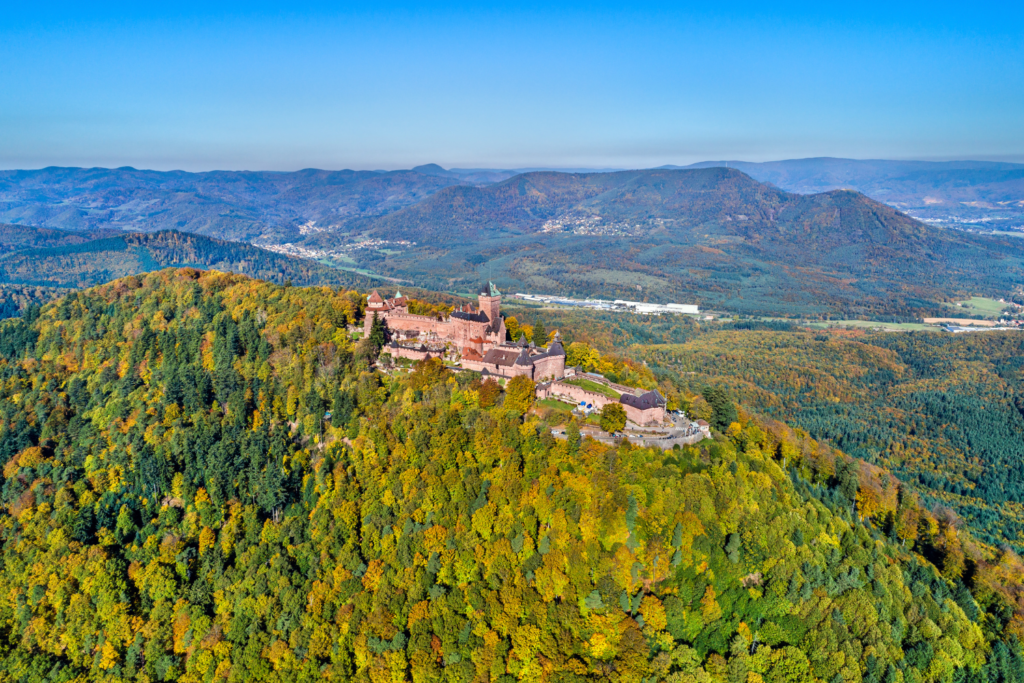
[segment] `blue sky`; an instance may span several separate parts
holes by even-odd
[[[27,168],[60,165],[188,169],[406,168],[431,161],[449,167],[645,167],[713,159],[765,160],[814,156],[919,159],[984,158],[1024,161],[1024,3],[901,4],[897,3],[730,3],[727,10],[708,9],[715,3],[517,4],[496,5],[444,3],[293,5],[252,2],[241,5],[179,2],[169,9],[115,3],[8,7],[0,10],[0,168]]]

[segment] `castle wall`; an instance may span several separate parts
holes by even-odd
[[[564,356],[549,356],[534,361],[535,370],[533,374],[535,381],[542,381],[560,379],[564,374]]]
[[[616,400],[599,393],[588,391],[580,387],[555,381],[546,386],[538,389],[538,398],[556,397],[569,398],[577,405],[582,401],[593,405],[595,409],[599,410],[609,403],[616,402]]]
[[[622,404],[628,420],[640,426],[664,422],[665,416],[665,410],[661,407],[655,407],[644,410],[641,410],[633,406]]]
[[[557,397],[571,399],[573,403],[577,405],[582,401],[593,405],[595,410],[599,410],[609,403],[619,403],[617,400],[595,392],[591,392],[571,384],[555,381],[547,385],[538,387],[537,398]],[[657,407],[641,410],[635,407],[620,403],[625,411],[628,420],[640,426],[644,426],[663,422],[665,418],[665,411],[663,407]]]
[[[442,338],[448,336],[451,323],[439,321],[434,317],[391,311],[377,311],[377,316],[386,321],[388,326],[392,330],[415,330],[423,332],[433,332]],[[364,335],[368,335],[372,327],[373,311],[368,309],[364,323]]]
[[[414,348],[409,348],[400,346],[396,347],[386,346],[381,353],[388,353],[397,358],[404,358],[414,360],[423,360],[431,358],[437,358],[442,357],[444,351],[438,350],[429,350],[431,349],[422,350]]]
[[[462,358],[460,365],[465,369],[480,372],[486,369],[490,375],[511,378],[520,375],[526,375],[532,378],[532,367],[528,366],[503,366],[491,363],[486,363],[482,361],[469,360]]]

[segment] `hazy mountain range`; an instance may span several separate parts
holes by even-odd
[[[337,233],[340,239],[360,232],[365,223],[419,203],[445,187],[484,187],[503,182],[519,174],[554,172],[593,175],[614,169],[445,169],[433,163],[405,171],[327,171],[311,169],[294,172],[161,172],[132,169],[60,168],[0,171],[0,222],[73,230],[105,228],[139,231],[175,229],[226,239],[275,243],[300,241],[322,232]],[[700,163],[686,168],[729,166],[786,191],[806,194],[851,188],[923,219],[962,225],[967,222],[994,228],[1024,227],[1024,165],[992,162],[934,162],[866,161],[823,158],[762,163],[730,161]]]
[[[493,277],[521,291],[692,301],[733,311],[818,314],[827,312],[912,314],[930,308],[936,300],[976,291],[1005,297],[1021,282],[1024,241],[1016,237],[983,236],[928,225],[859,193],[843,189],[811,195],[788,193],[731,168],[633,171],[591,174],[541,172],[521,174],[485,187],[451,186],[416,204],[357,224],[364,236],[395,242],[417,241],[416,249],[361,251],[356,258],[363,268],[440,289],[464,289],[480,277]],[[319,235],[320,244],[330,241],[330,235]]]
[[[194,220],[181,226],[221,234],[230,227],[281,253],[273,254],[249,245],[166,231],[156,233],[92,232],[84,243],[79,233],[56,234],[51,227],[27,237],[10,228],[8,254],[0,259],[0,281],[46,286],[80,286],[170,265],[189,265],[234,270],[262,278],[309,283],[371,285],[365,274],[440,291],[468,292],[482,278],[494,279],[502,289],[600,297],[696,302],[706,308],[753,314],[918,317],[939,312],[943,301],[971,295],[1010,296],[1024,283],[1024,241],[1018,237],[975,234],[928,225],[855,191],[835,190],[814,194],[790,193],[729,167],[586,173],[541,171],[517,174],[495,183],[471,184],[433,168],[400,172],[178,174],[172,182],[181,192],[161,195],[151,218],[158,225],[174,224],[175,211],[194,211]],[[62,185],[47,185],[36,175],[37,195],[52,196],[74,185],[76,173],[90,176],[92,191],[131,202],[132,192],[157,193],[159,173],[125,171],[135,189],[130,192],[99,172],[66,172]],[[221,199],[263,196],[261,210],[281,221],[270,227],[227,210],[213,217],[211,191],[218,186]],[[340,197],[353,209],[342,223],[324,226],[309,216],[333,212]],[[284,217],[302,213],[306,222],[297,228]],[[108,208],[95,210],[125,217],[125,210]],[[102,224],[95,213],[82,212],[86,219]],[[274,190],[273,202],[259,188]],[[206,199],[191,202],[201,188]],[[149,224],[136,215],[135,225]]]
[[[1024,228],[1024,164],[978,161],[930,162],[816,158],[762,163],[735,161],[702,162],[685,168],[725,166],[741,170],[757,180],[771,183],[787,191],[807,194],[839,189],[853,189],[881,202],[889,204],[923,220],[959,226],[970,225],[998,229]]]

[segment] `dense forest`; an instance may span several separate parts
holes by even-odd
[[[0,284],[0,319],[15,317],[20,315],[33,306],[39,306],[68,293],[69,289],[65,288],[10,284]]]
[[[233,681],[330,679],[379,681],[590,680],[772,683],[1020,682],[1024,661],[1018,639],[1024,632],[1021,561],[1010,551],[989,549],[941,510],[931,511],[887,472],[708,393],[709,402],[732,410],[714,441],[671,451],[581,440],[576,429],[557,439],[513,382],[504,396],[472,376],[423,362],[409,374],[386,375],[372,369],[375,341],[352,342],[347,325],[358,321],[364,298],[353,291],[273,285],[240,276],[183,269],[127,278],[68,296],[0,325],[0,447],[4,464],[0,522],[0,678],[15,681],[125,680]]]
[[[172,230],[149,233],[112,233],[108,231],[85,238],[90,233],[72,233],[19,226],[0,226],[0,282],[45,287],[87,287],[123,277],[171,266],[210,268],[240,273],[280,283],[291,282],[297,285],[340,285],[365,288],[374,284],[375,280],[353,273],[332,268],[314,261],[285,256],[242,243],[224,241]]]
[[[941,332],[884,333],[848,330],[809,330],[784,321],[743,321],[709,324],[678,317],[650,318],[611,314],[513,310],[522,321],[542,321],[548,329],[560,329],[565,337],[603,351],[607,366],[615,359],[643,364],[666,396],[698,392],[707,384],[725,386],[747,406],[800,427],[856,457],[884,466],[934,504],[943,504],[955,510],[979,537],[992,544],[1010,543],[1017,548],[1024,548],[1024,482],[1020,465],[1024,455],[1024,335],[1014,331],[953,335]]]

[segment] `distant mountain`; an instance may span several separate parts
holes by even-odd
[[[66,241],[58,246],[31,248],[15,248],[30,238],[52,233],[50,242],[60,242],[61,232],[3,225],[0,231],[0,250],[9,252],[0,257],[0,282],[47,287],[83,287],[103,283],[121,277],[169,267],[187,266],[236,272],[279,283],[291,280],[295,285],[324,284],[366,288],[381,283],[360,275],[328,267],[316,262],[279,255],[247,244],[228,242],[176,231],[162,231],[154,233],[126,233],[78,241],[75,233],[63,233]]]
[[[391,172],[306,170],[290,173],[264,172],[218,172],[201,173],[144,171],[130,168],[111,169],[51,168],[34,171],[0,171],[0,221],[60,229],[87,230],[102,228],[142,231],[173,229],[233,240],[253,240],[290,241],[310,233],[342,230],[354,218],[382,215],[416,202],[442,188],[466,182],[455,176],[404,171]]]
[[[409,239],[434,244],[544,231],[601,234],[677,234],[681,228],[715,223],[723,230],[755,240],[763,233],[788,234],[797,247],[815,247],[826,232],[829,240],[856,238],[856,231],[843,230],[843,215],[821,215],[823,198],[789,193],[756,181],[740,171],[720,167],[695,170],[656,170],[585,174],[541,172],[523,174],[483,188],[460,186],[445,188],[421,202],[388,215],[360,223],[365,233],[391,239]],[[856,193],[847,193],[842,202],[848,211],[876,213],[881,224],[898,232],[920,233],[925,227],[900,213]]]
[[[294,172],[161,172],[122,168],[117,169],[51,168],[29,171],[0,171],[0,222],[59,229],[82,230],[110,229],[140,231],[175,229],[225,239],[266,243],[303,242],[326,245],[343,240],[351,231],[432,197],[437,191],[461,187],[468,192],[451,189],[439,198],[440,206],[451,200],[454,212],[462,211],[462,203],[487,198],[471,190],[509,181],[518,176],[572,176],[589,179],[574,181],[587,192],[601,191],[601,176],[611,175],[620,180],[648,171],[565,169],[446,169],[437,164],[425,164],[406,171],[327,171],[311,169]],[[687,168],[732,167],[786,191],[809,194],[838,189],[854,189],[922,219],[956,225],[975,224],[994,228],[1024,226],[1024,165],[989,162],[928,162],[868,161],[823,158],[760,163],[710,160]],[[542,216],[549,199],[541,196],[534,210]]]
[[[737,161],[708,161],[684,167],[666,166],[665,169],[723,167],[737,168],[760,182],[769,182],[786,191],[807,194],[818,193],[836,189],[854,189],[874,199],[904,210],[921,219],[957,225],[976,225],[991,228],[1024,228],[1024,164],[980,161],[939,162],[811,158],[760,163]]]
[[[116,235],[119,231],[107,230],[83,231],[78,232],[7,224],[0,224],[0,255],[24,249],[39,248],[64,247],[82,244],[91,240]]]
[[[417,249],[377,257],[373,271],[406,277],[441,288],[460,288],[485,275],[499,278],[503,287],[524,290],[658,300],[687,300],[740,312],[820,315],[829,313],[912,316],[936,309],[938,300],[970,293],[1007,295],[1024,277],[1024,239],[977,236],[927,225],[857,192],[840,190],[813,195],[794,194],[757,181],[735,169],[715,167],[705,169],[636,171],[590,174],[527,173],[488,187],[449,187],[408,208],[360,224],[364,235],[388,240],[409,239],[424,245]]]
[[[1022,169],[1013,164],[888,162],[813,159],[743,166],[772,182],[761,182],[739,170],[708,161],[703,168],[569,173],[546,170],[518,173],[496,169],[445,169],[435,163],[397,172],[345,171],[161,173],[131,169],[52,169],[0,172],[0,219],[32,224],[38,232],[11,237],[0,281],[74,287],[166,265],[221,267],[276,280],[287,270],[294,281],[351,282],[344,272],[310,261],[268,261],[268,253],[237,244],[181,251],[183,237],[159,238],[151,246],[123,231],[172,229],[269,245],[289,243],[283,251],[331,261],[340,268],[407,280],[442,291],[466,291],[482,277],[495,277],[501,288],[637,299],[691,301],[731,311],[779,314],[916,316],[937,311],[937,301],[970,294],[1008,296],[1024,279],[1020,266],[1024,239],[979,236],[927,226],[910,216],[926,209],[894,210],[901,197],[917,192],[927,209],[929,197],[973,197],[970,211],[1013,213],[1015,204],[997,198],[1014,194]],[[880,197],[886,189],[888,206],[857,192],[833,189],[808,195],[786,191],[842,187],[860,183]],[[45,232],[54,228],[75,228],[88,235]],[[53,249],[28,258],[25,247]]]

